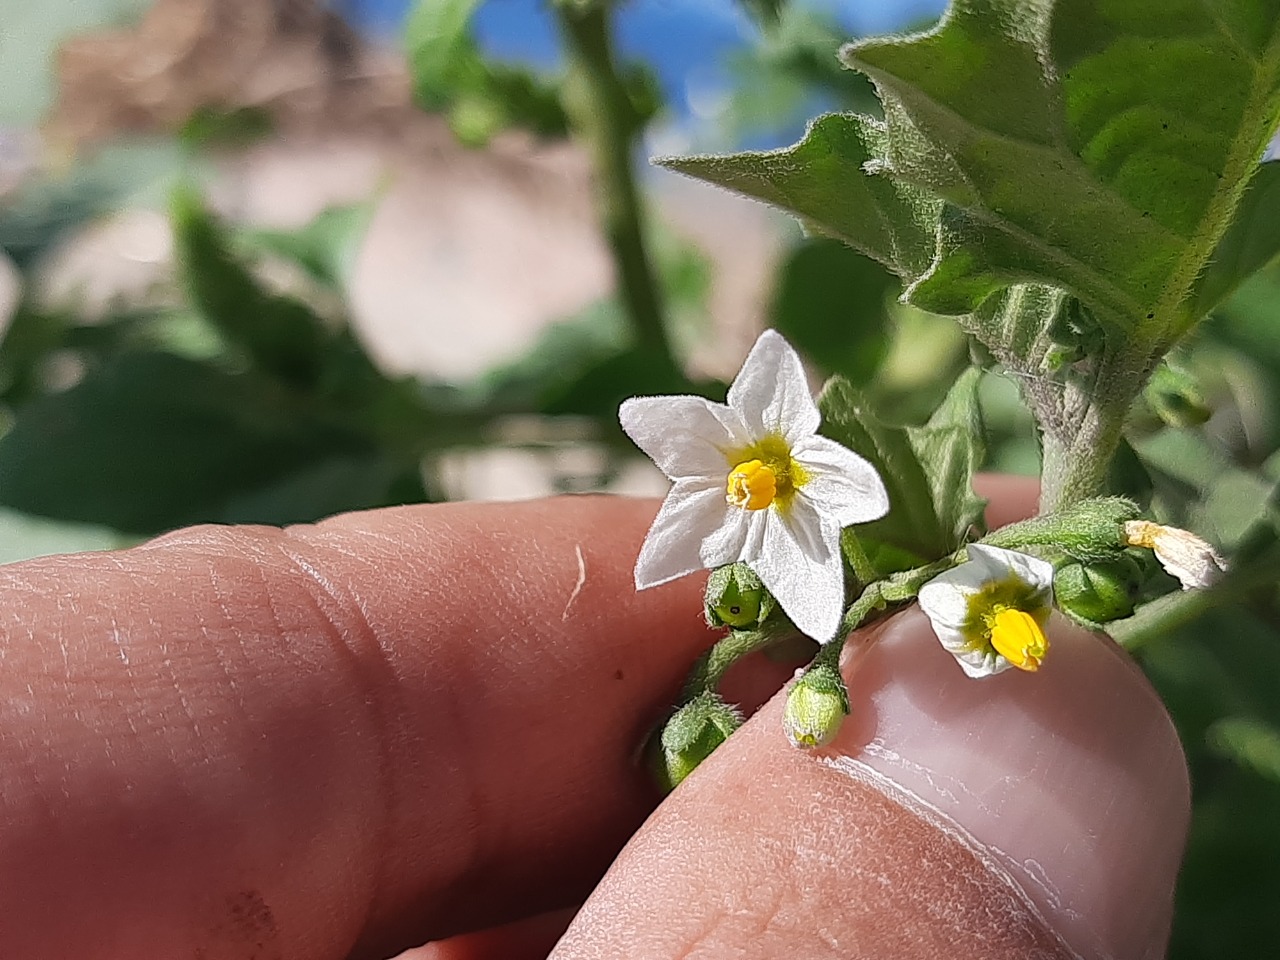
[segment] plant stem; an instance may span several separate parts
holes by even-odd
[[[714,691],[729,668],[738,660],[785,638],[789,634],[775,629],[732,630],[698,660],[686,681],[682,701],[686,702],[701,693],[707,691]]]
[[[1105,494],[1110,469],[1122,439],[1124,423],[1133,402],[1147,381],[1153,364],[1146,356],[1137,356],[1131,349],[1117,351],[1105,350],[1098,358],[1091,376],[1084,382],[1069,380],[1056,393],[1027,391],[1042,429],[1042,485],[1039,511],[1041,515],[1057,513],[1083,500]]]
[[[579,102],[569,104],[592,149],[603,229],[613,256],[620,292],[639,347],[652,351],[675,366],[664,318],[664,310],[645,236],[644,215],[632,161],[642,123],[616,67],[611,36],[611,7],[610,3],[561,0],[554,7],[566,44],[570,63],[579,80]]]

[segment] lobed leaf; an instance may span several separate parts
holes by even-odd
[[[967,314],[993,293],[1018,280],[1050,284],[1074,293],[1105,322],[1154,343],[1169,343],[1197,320],[1197,279],[1222,240],[1280,114],[1280,5],[1274,0],[1061,0],[1051,3],[1016,0],[956,0],[939,26],[924,35],[851,44],[843,53],[846,63],[871,75],[883,100],[889,126],[887,162],[892,175],[943,198],[951,205],[939,236],[938,258],[908,293],[925,308]]]
[[[885,148],[886,128],[877,120],[851,114],[828,114],[813,121],[800,143],[782,150],[743,153],[727,156],[700,156],[657,159],[655,163],[797,213],[815,231],[840,239],[904,277],[913,278],[928,268],[933,258],[935,226],[942,205],[917,190],[883,176],[869,175],[867,165],[877,163]]]

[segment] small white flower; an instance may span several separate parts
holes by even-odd
[[[834,637],[844,609],[844,576],[839,539],[842,527],[879,518],[888,511],[888,496],[879,475],[865,459],[830,440],[816,435],[821,416],[809,391],[798,355],[778,333],[766,330],[754,346],[728,392],[727,405],[692,396],[630,398],[620,406],[621,427],[674,483],[652,526],[636,560],[635,580],[638,590],[658,585],[703,568],[715,568],[742,560],[756,573],[799,630],[822,642]]]
[[[1178,580],[1184,590],[1206,587],[1217,581],[1227,569],[1226,562],[1209,543],[1186,531],[1144,520],[1135,520],[1124,523],[1125,545],[1152,549],[1164,569]]]
[[[969,560],[931,580],[920,589],[918,600],[943,646],[954,655],[968,676],[983,677],[999,673],[1012,666],[1029,671],[1037,670],[1047,651],[1048,641],[1043,629],[1051,611],[1053,568],[1050,563],[1032,556],[982,544],[972,544],[967,547]]]

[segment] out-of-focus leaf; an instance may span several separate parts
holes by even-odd
[[[175,192],[172,215],[177,256],[181,276],[194,308],[230,342],[242,349],[257,365],[289,382],[300,385],[313,385],[320,379],[326,343],[333,338],[310,308],[295,299],[268,293],[232,254],[226,234],[196,196],[189,189]]]
[[[364,438],[326,423],[293,395],[252,374],[235,375],[164,353],[126,353],[103,365],[67,391],[40,397],[22,408],[11,431],[0,440],[0,504],[39,516],[104,525],[132,533],[150,534],[187,523],[225,518],[229,504],[333,458],[373,456]],[[297,503],[290,508],[290,520],[305,510]]]
[[[475,85],[474,75],[483,69],[469,30],[471,19],[481,0],[420,0],[406,23],[405,42],[408,48],[418,102],[426,109],[438,110],[447,107],[458,90]]]
[[[1280,728],[1256,719],[1236,716],[1216,721],[1208,731],[1207,738],[1210,746],[1215,752],[1280,784]]]
[[[900,288],[895,278],[878,264],[835,240],[820,238],[808,240],[793,250],[780,270],[770,313],[771,324],[827,374],[839,373],[856,386],[866,385],[887,354],[887,300]]]
[[[757,21],[763,24],[771,24],[777,22],[783,9],[786,5],[787,0],[739,0],[740,5]]]
[[[178,140],[194,148],[242,148],[264,139],[272,133],[273,127],[270,115],[266,110],[256,107],[243,107],[227,110],[204,106],[187,119],[178,133]]]
[[[326,208],[301,229],[291,231],[269,230],[244,230],[239,236],[251,250],[261,251],[284,257],[301,267],[312,279],[330,288],[338,288],[349,273],[373,212],[371,201]]]
[[[480,147],[499,131],[510,126],[521,126],[542,137],[563,137],[570,127],[556,86],[521,69],[488,62],[482,56],[471,35],[470,22],[480,0],[419,0],[408,20],[405,33],[416,102],[425,109],[447,114],[455,134],[465,143]]]
[[[572,414],[598,417],[616,423],[616,412],[622,401],[632,396],[658,394],[690,394],[713,395],[720,392],[713,384],[695,384],[672,364],[668,356],[661,351],[633,348],[605,359],[588,367],[581,375],[564,386],[562,390],[549,395],[544,404],[544,412],[551,414]]]
[[[589,370],[626,351],[630,340],[629,329],[616,302],[609,300],[596,305],[577,317],[548,326],[523,356],[486,374],[472,390],[474,402],[510,412],[521,410],[541,410],[551,401],[560,398],[569,387]]]
[[[1193,817],[1186,855],[1180,875],[1169,960],[1231,960],[1269,955],[1280,940],[1280,918],[1268,905],[1280,901],[1280,824],[1273,814],[1280,805],[1280,784],[1261,773],[1252,761],[1242,766],[1238,761],[1261,753],[1265,763],[1270,750],[1229,750],[1224,758],[1223,723],[1239,744],[1239,718],[1247,718],[1250,731],[1280,729],[1280,701],[1275,692],[1275,678],[1280,675],[1280,634],[1272,617],[1268,623],[1237,603],[1211,609],[1194,621],[1163,635],[1141,654],[1142,665],[1170,711],[1187,754],[1194,791]]]
[[[409,502],[421,502],[428,499],[416,464],[407,465],[387,456],[374,454],[344,455],[339,453],[316,461],[284,476],[280,480],[229,498],[217,519],[222,522],[286,524],[308,522],[337,513]]]

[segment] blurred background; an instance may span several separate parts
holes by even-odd
[[[891,420],[922,420],[972,355],[955,322],[898,305],[898,281],[872,262],[760,206],[648,166],[650,155],[780,147],[799,138],[807,118],[829,109],[879,110],[868,83],[836,64],[838,45],[855,36],[927,26],[941,11],[941,0],[633,0],[600,15],[558,15],[542,0],[0,0],[0,560],[122,545],[194,521],[295,523],[350,509],[456,498],[512,499],[580,489],[659,494],[667,485],[617,430],[616,404],[634,393],[694,392],[720,397],[760,328],[780,328],[810,361],[815,383],[835,371],[851,378]],[[1242,288],[1158,374],[1133,420],[1114,483],[1165,518],[1211,537],[1257,571],[1224,600],[1179,608],[1128,633],[1136,654],[1170,705],[1192,762],[1197,810],[1171,957],[1280,957],[1280,610],[1275,493],[1280,467],[1280,269],[1274,263]],[[991,374],[982,385],[990,469],[1036,473],[1039,450],[1015,383]]]

